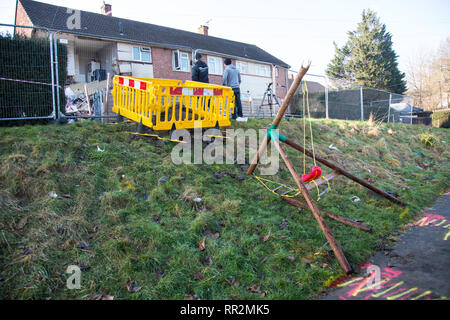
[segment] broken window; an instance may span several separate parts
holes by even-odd
[[[177,71],[182,71],[189,72],[189,57],[188,53],[182,52],[181,52],[178,50],[174,51],[173,52],[173,69]]]

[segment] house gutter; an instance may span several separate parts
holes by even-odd
[[[204,49],[197,49],[196,48],[195,53],[200,52],[207,54],[217,55],[222,57],[231,58],[237,58],[251,62],[259,63],[263,63],[267,64],[271,66],[273,65],[275,65],[270,62],[263,61],[259,60],[256,60],[244,57],[230,55],[213,51],[208,50]],[[278,66],[289,70],[290,66],[288,67]]]

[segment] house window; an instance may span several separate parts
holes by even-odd
[[[218,57],[214,57],[208,56],[208,63],[209,73],[211,74],[222,75],[223,71],[222,64],[222,59]]]
[[[248,64],[245,62],[237,61],[236,63],[236,67],[240,72],[241,73],[245,74],[248,73]]]
[[[189,72],[189,57],[188,53],[182,52],[178,51],[173,51],[173,69],[177,71],[180,71]]]
[[[267,65],[256,65],[256,74],[261,76],[270,77],[270,67]]]
[[[138,61],[147,62],[151,62],[151,49],[148,47],[133,47],[133,60]]]

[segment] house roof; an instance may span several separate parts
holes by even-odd
[[[306,87],[307,85],[308,92],[312,93],[313,92],[321,92],[325,91],[325,86],[321,84],[318,82],[312,81],[302,80],[302,82],[306,82]],[[294,79],[293,77],[289,77],[289,85],[291,86],[294,81]],[[302,91],[301,86],[300,84],[298,91]]]
[[[53,30],[60,30],[64,32],[96,37],[153,44],[164,47],[185,47],[200,51],[213,52],[233,57],[259,61],[274,64],[286,68],[290,68],[289,65],[265,51],[255,45],[228,40],[172,28],[115,17],[84,11],[80,11],[81,17],[81,29],[75,30],[70,30],[67,25],[67,20],[71,14],[67,12],[67,8],[48,4],[30,0],[19,0],[31,21],[34,26],[47,28]]]

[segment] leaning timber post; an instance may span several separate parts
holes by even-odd
[[[319,209],[320,213],[325,215],[334,220],[353,227],[360,229],[364,231],[370,232],[373,230],[369,227],[341,216],[335,214],[325,210]],[[307,203],[288,197],[282,196],[282,199],[291,205],[296,207],[300,207],[306,209],[310,209]]]
[[[279,141],[273,139],[273,142],[283,159],[290,172],[303,195],[307,203],[319,225],[322,231],[329,243],[332,249],[342,268],[347,274],[353,271],[352,269],[336,240],[329,229],[320,212],[316,204],[313,200],[305,186],[303,184],[300,177],[297,172],[292,163],[285,152],[281,146]]]
[[[108,98],[109,94],[110,78],[110,74],[108,71],[107,76],[106,91],[105,95],[104,104],[104,114],[108,115],[109,112],[108,107]]]
[[[310,151],[297,144],[291,140],[286,139],[285,143],[295,149],[318,161],[319,162],[336,171],[350,179],[358,183],[385,198],[404,207],[406,204],[400,200],[395,197],[376,187],[372,185],[366,181],[355,176],[344,169],[324,159],[319,156],[315,155]]]
[[[272,123],[271,128],[277,128],[283,117],[293,97],[297,90],[300,85],[302,79],[309,69],[311,62],[309,62],[305,68],[302,64],[301,68],[289,90],[277,114]],[[260,156],[267,146],[271,139],[270,137],[265,137],[258,150],[251,163],[250,164],[249,168],[246,173],[248,175],[252,174],[258,163],[260,159]]]

